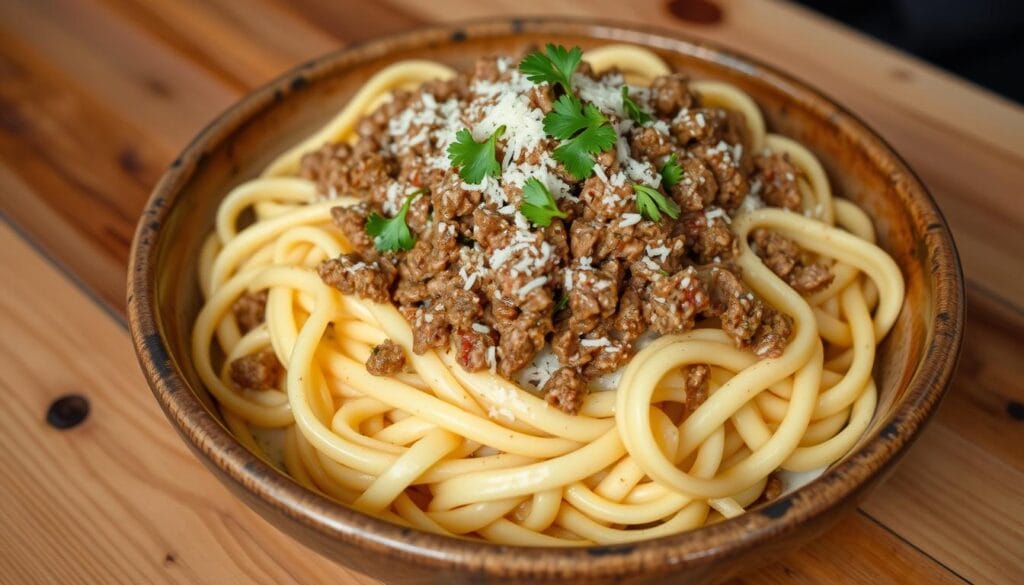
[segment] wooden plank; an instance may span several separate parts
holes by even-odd
[[[203,126],[240,96],[240,91],[213,77],[205,70],[94,2],[13,0],[0,3],[0,31],[32,48],[44,60],[63,73],[71,84],[114,111],[129,124],[146,131],[155,144],[174,152],[184,147]],[[88,119],[83,117],[80,122],[86,128]]]
[[[943,584],[964,583],[963,579],[914,548],[863,513],[857,513],[844,520],[824,538],[797,551],[787,554],[778,562],[739,578],[735,582],[744,585],[792,584],[855,583],[873,584],[884,583],[916,583]]]
[[[240,90],[262,84],[298,63],[336,48],[339,44],[331,36],[284,6],[260,0],[242,3],[226,1],[207,2],[168,0],[141,2],[134,0],[106,0],[122,19],[160,40]]]
[[[0,273],[5,274],[5,294],[0,297],[0,318],[6,333],[0,340],[0,395],[5,406],[0,412],[0,435],[5,446],[0,461],[0,526],[0,580],[12,583],[166,583],[181,582],[369,583],[304,549],[245,508],[196,461],[170,427],[149,392],[135,362],[127,333],[49,266],[5,225],[0,223]],[[53,399],[73,391],[89,398],[92,413],[79,427],[60,432],[44,423],[47,409]],[[103,352],[85,351],[90,347],[103,347]]]
[[[957,430],[943,425],[933,425],[926,430],[896,474],[865,502],[862,508],[894,531],[972,582],[979,583],[1007,583],[1024,573],[1024,489],[1024,472],[1015,469],[981,447],[958,435]]]
[[[0,535],[0,582],[125,583],[307,583],[370,584],[376,581],[333,565],[272,528],[241,504],[193,458],[163,416],[147,389],[135,362],[126,331],[44,261],[5,225],[0,223],[0,272],[10,276],[10,285],[0,301],[0,322],[5,323],[7,335],[0,337],[0,398],[7,408],[0,410],[0,439],[6,446],[0,461],[0,522],[6,529]],[[853,514],[834,531],[804,549],[786,555],[779,563],[742,578],[748,584],[801,581],[862,583],[893,582],[953,583],[956,576],[861,514]],[[45,412],[54,399],[72,391],[89,399],[92,412],[82,425],[62,432],[46,425]],[[82,347],[104,347],[102,352],[84,352]]]
[[[0,202],[8,213],[85,280],[114,307],[124,307],[124,269],[134,228],[151,185],[156,181],[173,152],[156,148],[147,137],[122,121],[108,106],[74,89],[62,72],[53,70],[21,44],[0,33],[0,60],[4,73],[0,80],[0,102],[4,123],[0,125],[0,181],[6,188],[0,191]],[[118,265],[116,275],[108,267]]]

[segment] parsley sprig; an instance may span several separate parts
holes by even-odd
[[[652,119],[651,115],[643,111],[636,102],[629,97],[629,87],[624,85],[621,90],[623,108],[628,117],[638,124],[642,125],[651,121]]]
[[[637,184],[633,184],[633,188],[636,196],[636,208],[641,215],[652,221],[660,221],[663,213],[673,219],[678,219],[680,212],[680,208],[674,201],[664,195],[656,189],[645,185]]]
[[[501,174],[501,167],[496,158],[496,142],[504,133],[506,128],[503,124],[495,130],[487,139],[480,143],[476,142],[468,129],[462,129],[456,133],[456,141],[449,145],[447,152],[449,160],[455,165],[460,167],[460,175],[465,182],[471,184],[480,184],[486,176],[497,177]]]
[[[524,184],[523,189],[523,201],[520,207],[520,212],[531,222],[536,226],[545,227],[550,225],[554,217],[567,218],[567,214],[559,209],[553,196],[544,184],[536,178],[528,178]]]
[[[406,222],[407,215],[412,202],[415,198],[424,193],[425,189],[419,189],[408,194],[396,217],[388,219],[374,212],[370,213],[365,224],[365,232],[374,237],[374,242],[376,249],[382,252],[404,250],[409,250],[414,246],[415,242]]]
[[[553,159],[563,163],[568,171],[578,180],[583,180],[592,174],[595,161],[593,156],[610,148],[615,144],[617,136],[607,119],[595,105],[589,103],[585,104],[573,95],[565,93],[554,103],[552,111],[545,115],[543,123],[545,132],[563,142],[553,152]]]
[[[563,45],[546,44],[545,52],[536,51],[529,54],[522,60],[519,66],[520,71],[532,82],[537,84],[546,82],[553,86],[560,85],[566,94],[572,94],[571,79],[573,73],[582,59],[582,50],[577,46],[567,50]]]
[[[677,153],[671,153],[660,171],[662,179],[662,183],[666,190],[670,189],[679,182],[682,178],[684,171],[678,160]]]

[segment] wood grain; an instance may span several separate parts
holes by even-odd
[[[469,0],[301,1],[195,2],[120,0],[11,0],[0,4],[0,209],[68,272],[116,311],[123,309],[124,264],[134,223],[151,186],[176,153],[204,124],[245,92],[302,61],[335,47],[425,23],[488,15],[559,13],[654,24],[735,47],[812,83],[862,116],[901,152],[929,185],[952,225],[969,282],[967,339],[959,376],[937,419],[892,479],[865,503],[860,512],[815,544],[742,582],[1012,582],[1024,569],[1024,385],[1024,350],[1023,207],[1017,201],[1024,178],[1024,115],[1020,107],[789,4],[720,0],[722,22],[706,26],[672,19],[663,2],[501,0],[484,4]],[[370,583],[303,550],[238,504],[187,453],[144,388],[125,333],[113,320],[6,228],[0,229],[0,255],[5,282],[0,318],[7,331],[0,359],[5,410],[0,411],[0,434],[8,445],[0,460],[0,524],[18,529],[0,531],[0,582],[307,582]],[[85,392],[94,411],[86,424],[61,434],[41,422],[50,400],[65,392]]]

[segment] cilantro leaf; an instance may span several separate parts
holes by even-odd
[[[661,214],[663,213],[674,219],[678,218],[680,213],[680,208],[672,199],[668,198],[657,190],[645,185],[633,184],[633,188],[636,196],[636,207],[640,214],[648,219],[656,222],[661,220]]]
[[[652,117],[647,113],[640,109],[639,105],[629,97],[629,87],[624,85],[621,90],[623,108],[630,119],[641,125],[651,121]]]
[[[501,165],[496,159],[496,142],[505,133],[505,125],[497,128],[493,134],[481,143],[476,142],[468,129],[462,129],[456,133],[456,141],[449,145],[447,151],[448,157],[452,164],[460,167],[460,175],[465,182],[471,184],[480,184],[486,176],[496,177],[501,174]]]
[[[678,162],[677,154],[673,151],[670,155],[660,171],[662,178],[662,183],[666,190],[670,189],[681,180],[684,173],[682,166]]]
[[[520,207],[520,212],[536,226],[545,227],[549,226],[554,217],[564,218],[568,216],[557,207],[556,201],[545,185],[535,178],[528,178],[523,187],[523,201]]]
[[[582,51],[577,45],[568,50],[559,44],[558,46],[548,43],[545,52],[536,51],[529,54],[522,60],[519,66],[520,71],[532,82],[537,84],[547,82],[552,86],[561,85],[566,94],[572,93],[571,86],[571,76],[581,61]]]
[[[545,132],[550,135],[561,140],[566,140],[571,138],[578,132],[589,127],[608,123],[607,119],[595,105],[589,103],[583,104],[579,99],[572,95],[566,94],[557,99],[552,107],[552,111],[545,115],[543,122]]]
[[[419,189],[408,194],[400,210],[396,216],[390,219],[384,217],[374,212],[370,213],[365,224],[365,232],[374,237],[374,243],[377,250],[384,252],[390,251],[409,250],[414,246],[415,241],[406,223],[406,217],[412,202],[416,197],[423,193],[425,189]]]
[[[595,105],[589,103],[585,104],[573,95],[566,94],[560,97],[553,105],[552,111],[545,115],[544,122],[545,132],[563,141],[553,152],[553,159],[563,163],[568,171],[578,180],[583,180],[592,174],[595,161],[593,156],[610,148],[615,144],[617,136],[607,119]]]

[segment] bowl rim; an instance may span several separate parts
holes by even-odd
[[[140,218],[131,249],[128,273],[127,311],[133,346],[150,388],[170,421],[205,464],[218,468],[234,487],[323,536],[421,567],[525,578],[619,577],[641,573],[658,573],[723,559],[788,533],[859,497],[871,479],[882,474],[902,456],[935,411],[952,378],[959,355],[964,321],[964,282],[958,254],[947,223],[926,187],[900,156],[861,119],[812,86],[745,54],[662,27],[575,17],[522,17],[518,18],[484,18],[424,27],[350,44],[299,65],[248,94],[212,120],[184,149],[156,184]],[[631,42],[669,52],[683,52],[745,75],[757,74],[762,81],[782,88],[791,97],[794,91],[829,107],[905,179],[914,223],[928,226],[924,243],[932,268],[930,281],[935,315],[930,343],[907,384],[907,392],[883,426],[845,458],[809,484],[745,515],[687,532],[629,543],[572,548],[499,545],[411,530],[358,512],[304,487],[247,450],[206,407],[183,376],[165,340],[156,301],[157,257],[164,223],[184,186],[209,152],[228,139],[251,118],[309,83],[331,76],[339,68],[386,56],[396,50],[519,33],[576,35],[607,42]]]

